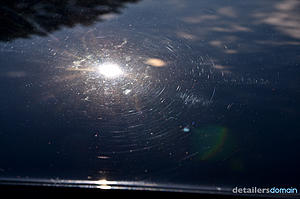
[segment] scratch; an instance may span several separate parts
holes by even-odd
[[[180,161],[182,161],[186,160],[198,155],[199,153],[200,152],[196,152],[194,153],[193,153],[185,157]]]
[[[115,46],[118,48],[120,48],[123,47],[126,43],[127,45],[127,40],[126,39],[124,40],[123,41],[120,45]]]
[[[174,51],[171,47],[167,46],[165,47],[170,51],[174,53]]]
[[[215,94],[216,89],[215,87],[209,101],[212,102],[213,98]]]

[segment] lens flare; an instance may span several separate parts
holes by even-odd
[[[225,145],[225,142],[228,141],[228,130],[226,127],[218,126],[206,126],[208,127],[204,127],[193,130],[192,139],[194,143],[194,149],[198,152],[200,160],[208,160],[222,158],[226,157],[228,152],[229,152],[230,154],[231,150],[230,144]]]

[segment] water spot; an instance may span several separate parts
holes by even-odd
[[[190,132],[190,128],[188,127],[184,127],[183,130],[183,132],[187,132],[186,133]]]

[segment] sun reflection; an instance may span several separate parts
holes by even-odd
[[[107,62],[102,64],[101,64],[97,66],[97,69],[98,73],[108,78],[115,78],[120,76],[124,73],[123,72],[118,64]]]
[[[98,187],[101,189],[111,189],[111,186],[109,185],[109,181],[108,181],[104,179],[100,180],[98,180],[97,183],[98,184],[100,185]]]

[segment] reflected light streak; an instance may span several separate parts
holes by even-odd
[[[115,78],[120,76],[124,73],[123,72],[118,64],[107,62],[102,64],[101,64],[97,66],[97,72],[102,75],[108,78]]]

